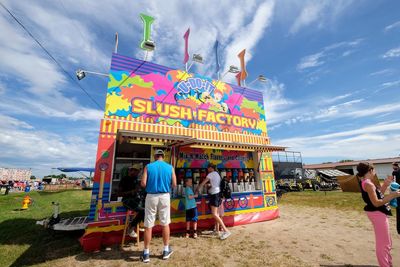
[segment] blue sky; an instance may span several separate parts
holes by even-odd
[[[252,83],[252,87],[264,93],[268,128],[272,143],[289,147],[289,151],[302,151],[304,163],[316,163],[346,159],[367,159],[399,156],[400,150],[400,1],[311,1],[307,0],[257,1],[191,1],[191,5],[178,1],[85,1],[59,0],[55,1],[2,1],[71,75],[79,68],[100,72],[108,72],[111,54],[114,47],[114,33],[119,32],[119,53],[144,59],[144,53],[138,48],[143,32],[139,12],[155,16],[152,36],[157,46],[156,51],[148,55],[148,60],[174,68],[183,68],[183,35],[190,26],[189,53],[202,53],[206,64],[193,66],[192,71],[214,76],[213,42],[218,38],[221,44],[221,60],[225,69],[230,65],[239,65],[237,55],[243,48],[247,49],[246,58],[249,75],[247,84],[261,73],[268,78],[268,83]],[[0,167],[32,168],[33,174],[40,176],[52,173],[51,167],[66,166],[94,167],[99,126],[103,111],[55,64],[11,17],[0,6]],[[100,105],[104,106],[107,83],[107,77],[88,75],[80,84]],[[234,78],[227,75],[224,80],[232,83]]]

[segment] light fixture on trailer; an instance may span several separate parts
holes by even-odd
[[[147,40],[145,41],[144,42],[142,47],[146,50],[149,51],[153,51],[155,48],[155,42],[151,40]]]
[[[219,80],[221,80],[229,73],[236,74],[240,72],[239,68],[237,66],[231,65],[230,65],[228,70],[224,73],[223,74]]]
[[[233,65],[232,64],[229,68],[228,72],[231,73],[235,74],[240,72],[239,68]]]
[[[76,76],[78,80],[81,80],[86,77],[86,73],[93,74],[97,75],[104,76],[108,77],[109,76],[108,74],[95,72],[84,70],[78,69],[76,72]]]
[[[187,69],[186,72],[190,72],[189,71],[194,63],[195,62],[201,64],[203,64],[203,57],[199,54],[193,54],[192,58],[192,62],[191,63]]]
[[[203,57],[199,54],[193,54],[192,59],[194,62],[198,63],[203,64]]]
[[[268,79],[263,75],[259,75],[257,78],[250,82],[247,86],[249,86],[253,83],[257,81],[264,83],[268,81]]]

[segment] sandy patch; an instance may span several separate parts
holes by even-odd
[[[299,207],[286,204],[280,206],[281,217],[276,220],[235,227],[231,228],[232,234],[230,238],[224,241],[202,234],[197,240],[174,236],[170,240],[175,252],[168,261],[163,261],[160,257],[162,246],[162,240],[158,237],[153,239],[151,246],[151,261],[149,265],[182,266],[319,266],[344,266],[360,265],[365,266],[377,266],[374,248],[375,247],[372,226],[364,213],[352,211],[340,211],[324,208]],[[43,264],[47,266],[128,266],[143,264],[139,262],[140,248],[133,245],[122,251],[115,247],[110,250],[89,254],[83,253]],[[400,262],[400,245],[400,237],[395,230],[395,219],[391,217],[390,222],[393,244],[392,256],[394,265]]]

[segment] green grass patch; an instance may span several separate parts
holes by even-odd
[[[286,204],[302,206],[310,207],[329,208],[333,208],[341,210],[349,210],[360,211],[365,205],[361,197],[361,193],[355,193],[336,191],[305,191],[301,192],[289,192],[284,194],[280,200],[278,204]]]
[[[24,212],[19,210],[22,206],[23,193],[4,195],[0,195],[0,266],[30,266],[34,265],[47,266],[64,266],[65,257],[82,255],[82,249],[78,241],[83,232],[68,233],[57,232],[45,229],[41,226],[35,224],[37,220],[48,218],[53,212],[51,201],[60,202],[61,218],[67,218],[77,216],[87,216],[92,191],[71,190],[62,192],[34,192],[28,193],[35,203]],[[292,205],[321,208],[331,208],[345,210],[362,211],[363,203],[359,193],[345,193],[338,191],[319,192],[310,191],[292,192],[284,194],[278,205]],[[261,247],[263,251],[257,251],[250,255],[243,251],[243,241],[239,244],[229,243],[229,251],[237,251],[241,256],[241,260],[235,264],[246,266],[262,265],[275,266],[304,266],[304,263],[286,256],[277,257],[274,261],[270,262],[263,258],[255,257],[270,247],[267,241],[252,242],[251,237],[246,235],[246,244],[252,247]],[[178,252],[170,263],[179,266],[195,265],[200,262],[204,265],[222,265],[224,253],[216,262],[209,261],[209,257],[193,256],[191,261],[180,261]],[[221,241],[216,239],[202,240],[208,249],[221,247]],[[109,257],[113,259],[124,260],[124,255],[116,253]],[[107,252],[102,252],[99,257],[107,257]],[[322,259],[330,255],[321,255]],[[293,240],[292,245],[297,244]],[[184,258],[188,259],[186,253]],[[93,256],[89,255],[89,260]],[[71,259],[66,260],[71,263]]]
[[[71,190],[62,192],[30,192],[28,194],[33,200],[33,204],[29,206],[28,210],[21,211],[23,197],[27,194],[24,193],[14,193],[7,195],[0,195],[0,266],[22,266],[33,265],[55,259],[77,254],[81,251],[78,239],[82,234],[82,232],[72,233],[59,233],[45,229],[41,226],[37,225],[35,221],[50,217],[53,212],[51,202],[59,202],[60,206],[61,218],[67,218],[77,216],[86,216],[89,211],[89,207],[91,191]]]

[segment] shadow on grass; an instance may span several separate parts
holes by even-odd
[[[37,264],[56,259],[76,255],[82,252],[78,239],[83,235],[83,231],[65,232],[52,230],[43,228],[44,226],[36,225],[36,219],[20,218],[15,219],[9,219],[0,223],[0,245],[11,245],[10,251],[3,251],[10,254],[20,255],[13,263],[1,261],[8,266],[27,266]],[[88,211],[81,210],[59,214],[63,218],[68,218],[84,214],[88,214]],[[30,248],[25,249],[26,244]]]
[[[68,191],[74,190],[76,189],[60,189],[62,190],[46,191],[37,191],[37,193],[41,196],[51,195],[61,193]]]

